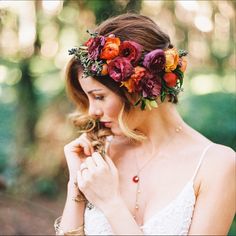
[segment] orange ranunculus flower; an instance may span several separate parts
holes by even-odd
[[[177,76],[175,73],[169,72],[170,73],[165,73],[163,78],[165,81],[168,87],[175,87],[177,82],[178,77]]]
[[[180,65],[181,63],[180,69],[184,74],[185,71],[187,66],[187,62],[186,57],[181,57],[180,60]]]
[[[107,64],[103,64],[102,68],[101,75],[104,76],[108,74],[108,65]]]
[[[171,48],[173,49],[169,49],[165,51],[166,62],[165,69],[166,72],[170,72],[176,69],[177,66],[179,61],[179,57],[178,52],[176,48]]]
[[[106,41],[104,46],[101,52],[100,57],[102,59],[110,60],[119,55],[119,49],[120,43],[121,43],[119,38],[112,38],[108,37],[107,39],[106,37]]]
[[[122,86],[125,86],[128,90],[129,93],[135,92],[135,87],[139,82],[145,74],[146,71],[145,68],[138,66],[137,65],[134,69],[134,72],[128,80],[124,82],[122,82]]]

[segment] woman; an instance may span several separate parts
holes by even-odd
[[[215,144],[187,125],[178,114],[175,105],[178,101],[178,95],[182,88],[183,77],[186,66],[186,51],[178,50],[171,45],[169,37],[148,17],[134,14],[125,14],[105,21],[99,26],[84,45],[69,52],[75,55],[68,66],[67,81],[68,90],[70,95],[84,115],[75,117],[75,124],[85,131],[80,137],[67,144],[64,149],[70,177],[68,184],[67,199],[62,217],[56,220],[55,226],[58,234],[73,235],[87,234],[104,235],[112,234],[151,235],[185,235],[189,234],[206,235],[212,234],[219,235],[227,234],[235,212],[235,154],[233,150],[226,146]],[[107,137],[104,145],[97,147],[94,141]],[[86,122],[91,125],[92,119],[96,121],[95,129],[86,127]]]

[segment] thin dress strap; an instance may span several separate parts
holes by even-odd
[[[203,151],[199,161],[196,169],[195,170],[195,171],[191,180],[194,181],[194,180],[199,169],[202,163],[204,157],[206,153],[210,147],[211,146],[215,143],[211,143],[205,147]]]

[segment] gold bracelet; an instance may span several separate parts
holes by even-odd
[[[81,226],[76,229],[69,231],[65,233],[64,232],[61,228],[61,219],[62,217],[61,216],[59,217],[55,220],[54,226],[56,234],[57,235],[63,235],[67,236],[76,235],[82,235],[80,236],[84,235],[84,225]]]
[[[84,225],[81,226],[76,229],[69,231],[63,234],[66,236],[79,235],[84,235]]]

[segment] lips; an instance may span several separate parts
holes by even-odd
[[[105,127],[110,128],[111,126],[111,122],[99,122]]]

